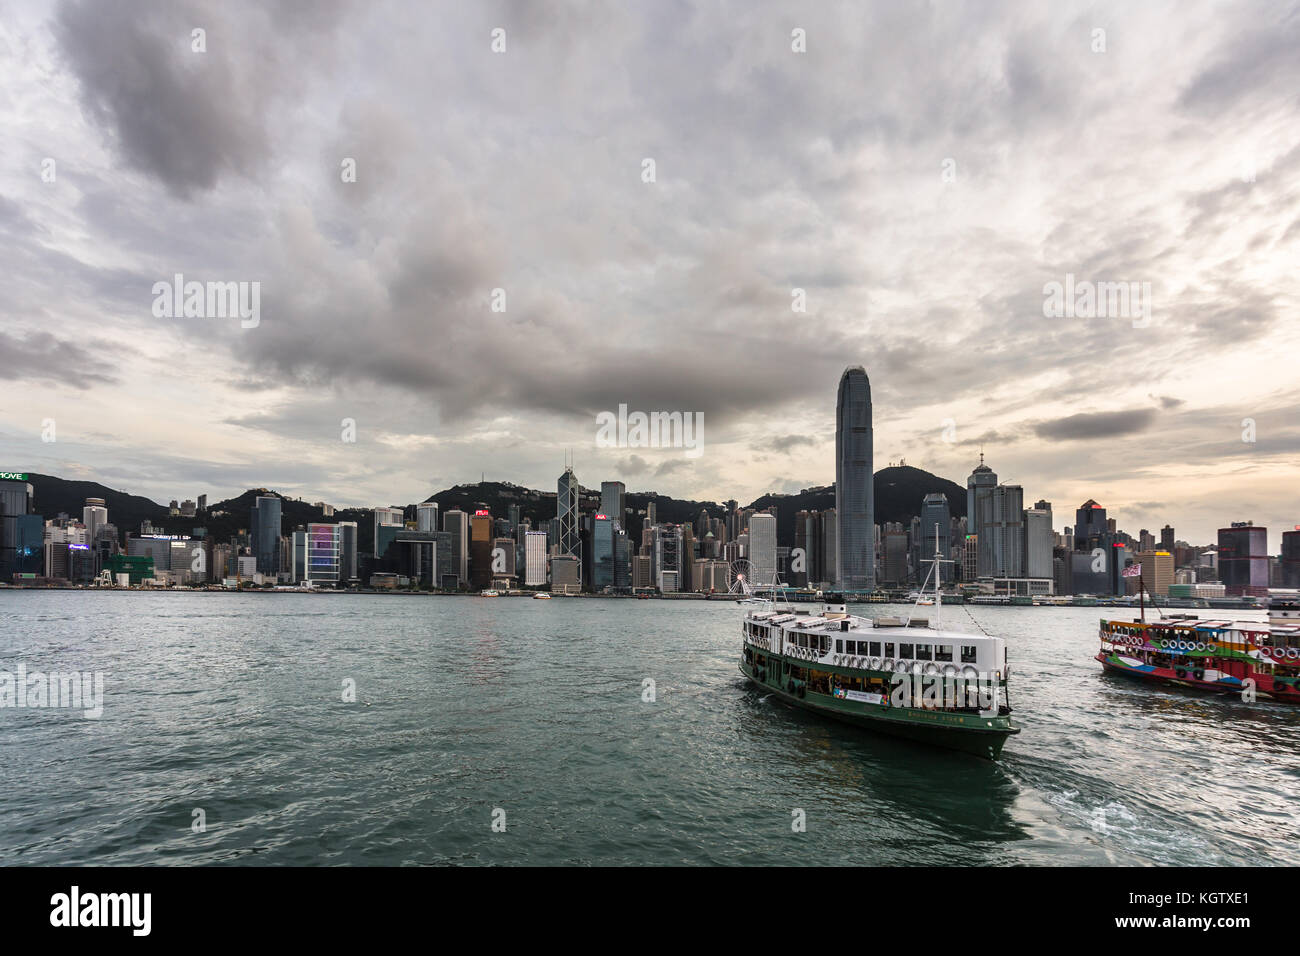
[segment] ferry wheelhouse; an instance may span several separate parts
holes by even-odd
[[[752,682],[785,702],[862,728],[996,759],[1008,737],[1020,731],[1011,721],[1006,644],[1002,638],[943,629],[939,621],[932,627],[928,618],[868,618],[848,614],[842,597],[831,595],[820,613],[780,607],[774,601],[749,604],[743,623],[743,647],[739,670]]]
[[[1100,627],[1101,648],[1096,657],[1106,671],[1163,684],[1238,695],[1246,699],[1260,699],[1300,704],[1300,596],[1280,596],[1270,599],[1268,624],[1196,619],[1189,615],[1178,615],[1156,621],[1102,621]]]

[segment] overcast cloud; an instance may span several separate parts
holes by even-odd
[[[69,2],[0,4],[0,249],[8,268],[0,294],[0,467],[99,479],[159,499],[229,495],[257,485],[349,506],[411,501],[478,475],[552,489],[569,449],[585,486],[620,477],[632,488],[701,499],[740,498],[832,482],[835,390],[845,365],[863,364],[873,382],[877,468],[901,459],[963,483],[981,447],[1000,477],[1067,513],[1092,496],[1132,532],[1169,523],[1195,541],[1234,519],[1281,528],[1300,523],[1296,381],[1300,189],[1300,8],[1295,4],[689,3]],[[261,320],[154,317],[152,286],[179,272],[189,280],[261,282]],[[595,415],[620,408],[703,413],[705,450],[598,448]],[[1076,281],[1151,283],[1151,320],[1044,317],[1044,284]],[[356,420],[357,443],[342,442],[343,419]],[[44,419],[58,421],[57,442],[42,442]],[[505,53],[491,50],[493,28],[505,30]],[[793,30],[806,31],[806,53],[792,51]],[[806,312],[792,311],[793,289],[805,290]]]

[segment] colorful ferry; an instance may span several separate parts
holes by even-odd
[[[1101,648],[1096,657],[1106,671],[1162,684],[1237,695],[1247,699],[1260,699],[1300,704],[1300,596],[1277,596],[1270,600],[1268,623],[1198,620],[1189,615],[1179,615],[1155,621],[1102,621],[1100,627]]]

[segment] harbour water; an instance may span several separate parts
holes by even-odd
[[[975,630],[971,617],[1010,642],[1012,705],[1021,728],[997,763],[884,738],[816,718],[751,689],[738,673],[741,609],[732,602],[583,600],[350,595],[0,591],[0,670],[104,672],[103,715],[97,720],[61,709],[0,708],[5,784],[0,790],[0,864],[868,864],[1300,864],[1300,710],[1142,686],[1102,674],[1095,655],[1099,616],[1132,617],[1119,609],[944,607],[944,624]],[[857,605],[857,614],[897,614],[899,607]],[[355,702],[344,701],[347,681],[355,682]]]

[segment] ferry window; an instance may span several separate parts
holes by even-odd
[[[913,645],[909,643],[899,645],[899,657],[911,659],[913,656]]]
[[[975,663],[977,650],[976,646],[969,646],[963,645],[961,648],[961,659],[962,663]]]
[[[880,642],[873,641],[869,643],[870,652],[869,650],[870,656],[880,656],[881,652],[881,646]]]
[[[953,660],[952,647],[948,645],[935,645],[934,660],[942,662],[950,662]]]
[[[891,642],[887,642],[885,645],[885,656],[892,658],[895,656],[895,644]]]
[[[918,644],[916,647],[915,657],[920,660],[931,660],[932,655],[931,650],[931,645],[925,644]]]
[[[844,653],[843,640],[836,640],[836,653]],[[852,651],[848,652],[852,654]]]

